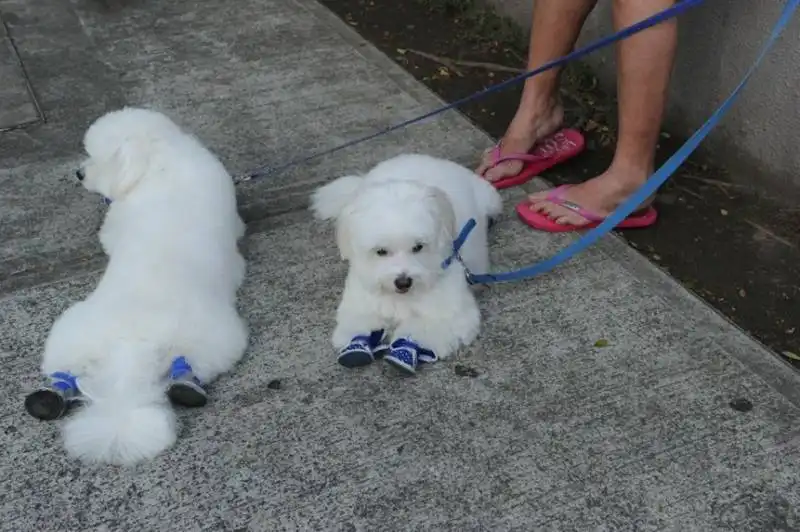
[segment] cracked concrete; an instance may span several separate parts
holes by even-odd
[[[439,100],[312,0],[202,0],[188,4],[155,0],[136,0],[110,9],[97,1],[0,0],[0,7],[47,117],[46,123],[0,134],[0,358],[6,377],[0,384],[0,422],[1,530],[75,530],[601,530],[797,530],[800,395],[798,377],[769,352],[612,236],[556,271],[529,282],[492,287],[480,294],[486,330],[470,349],[408,380],[379,365],[353,372],[339,368],[327,344],[345,269],[337,257],[330,228],[311,221],[306,209],[307,194],[321,182],[405,151],[422,151],[470,163],[490,140],[456,113],[240,187],[240,204],[250,228],[243,247],[250,266],[240,306],[252,329],[251,349],[235,371],[216,382],[208,408],[180,413],[181,437],[174,449],[132,470],[84,466],[65,457],[54,425],[37,422],[24,414],[22,397],[37,381],[38,356],[52,320],[68,305],[92,289],[103,262],[95,234],[104,206],[67,179],[80,159],[81,133],[97,115],[125,104],[158,107],[192,130],[236,173],[329,147],[434,108]],[[498,270],[521,266],[556,252],[573,237],[533,234],[516,221],[511,208],[522,192],[508,191],[506,213],[493,229],[493,258]]]

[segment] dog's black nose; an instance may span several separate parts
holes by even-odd
[[[84,172],[82,169],[78,169],[75,173],[76,178],[80,181],[83,181],[85,176]]]
[[[401,275],[394,280],[394,284],[398,292],[404,293],[408,291],[411,287],[413,283],[413,279],[405,275]]]

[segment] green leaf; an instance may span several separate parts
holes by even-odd
[[[605,339],[599,339],[594,343],[594,347],[599,348],[603,348],[608,346],[609,345],[609,341]]]
[[[796,361],[800,361],[800,355],[797,354],[790,351],[785,351],[784,350],[783,355],[788,358]]]

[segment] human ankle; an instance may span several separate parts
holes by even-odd
[[[629,196],[634,193],[644,184],[651,173],[651,167],[640,165],[633,166],[627,165],[612,164],[601,178],[603,191],[610,197],[624,198]]]
[[[553,100],[546,102],[523,102],[517,112],[507,133],[506,138],[526,139],[528,141],[534,142],[556,131],[563,122],[563,110],[558,102]]]
[[[547,95],[542,95],[539,93],[534,93],[530,94],[524,94],[520,102],[519,108],[519,112],[531,117],[546,117],[555,114],[560,108],[560,102],[558,98]]]
[[[559,98],[558,85],[557,80],[541,79],[537,76],[525,81],[521,97],[519,107],[534,110],[546,110],[554,108],[558,104]]]
[[[608,172],[618,176],[624,181],[629,181],[635,185],[639,185],[643,182],[652,174],[654,167],[654,161],[652,157],[645,158],[641,157],[633,158],[622,157],[618,155],[613,159]]]

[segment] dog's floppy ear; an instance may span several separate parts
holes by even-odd
[[[150,151],[146,146],[143,147],[134,140],[122,143],[112,157],[113,167],[117,170],[117,174],[110,180],[110,189],[107,195],[113,200],[117,200],[122,198],[130,192],[146,174],[149,163],[148,155]]]
[[[440,220],[442,229],[440,236],[444,245],[450,245],[456,237],[459,229],[456,225],[457,224],[456,215],[452,204],[448,196],[440,189],[436,187],[429,187],[429,193],[434,203],[436,213]]]
[[[347,204],[354,198],[363,183],[363,178],[359,176],[343,176],[319,188],[312,194],[311,201],[311,209],[318,220],[329,220],[338,218]]]
[[[336,241],[340,254],[341,260],[350,260],[353,254],[352,235],[351,222],[347,212],[342,212],[336,222]]]
[[[363,184],[364,179],[360,176],[351,175],[339,178],[319,188],[311,196],[311,209],[317,219],[322,220],[336,220],[336,239],[342,260],[349,260],[352,255],[351,229],[346,210],[347,206],[355,198]]]

